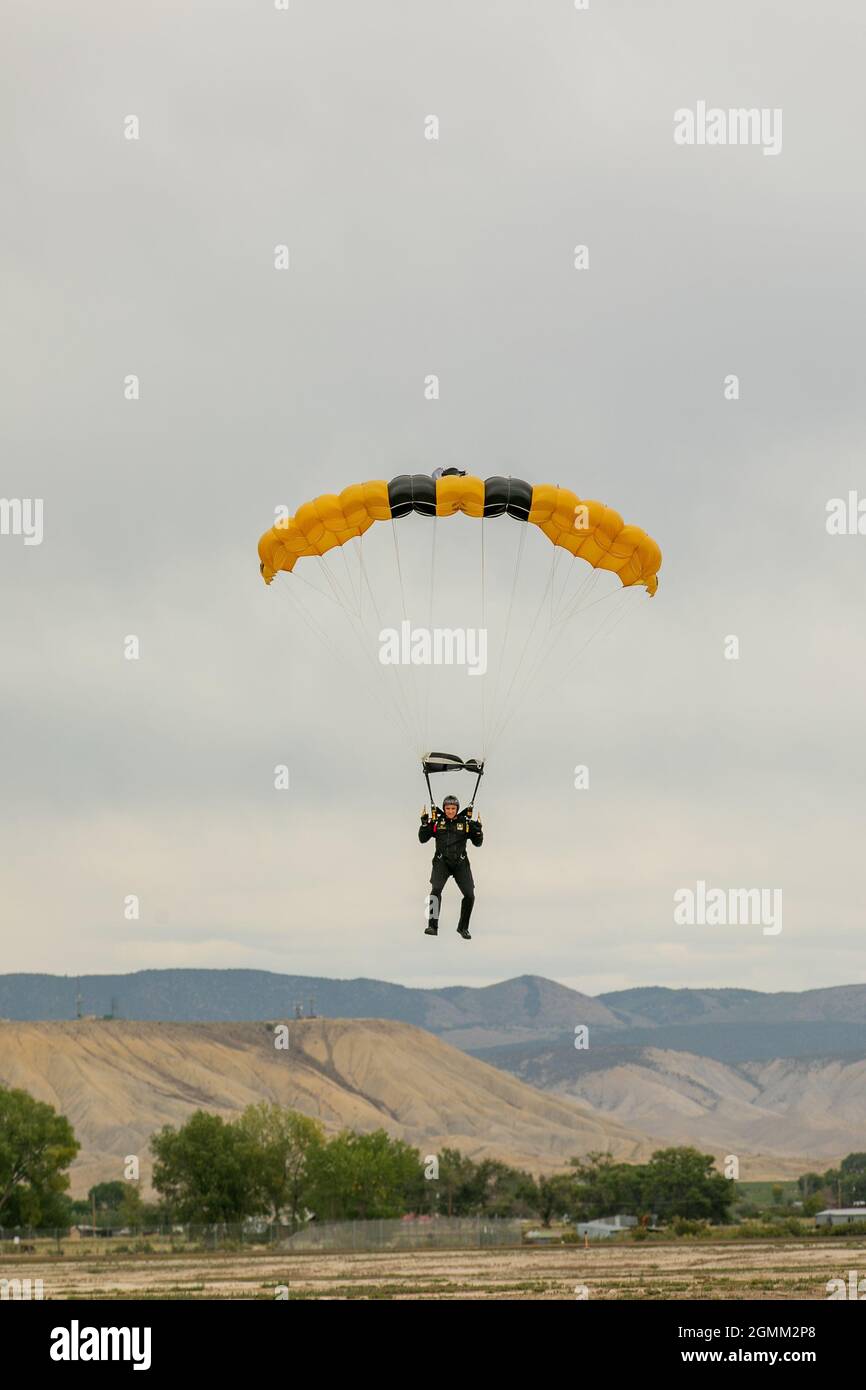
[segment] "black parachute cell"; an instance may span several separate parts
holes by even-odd
[[[429,475],[423,474],[421,475],[413,475],[413,502],[414,510],[423,515],[436,516],[436,481]]]
[[[527,521],[531,510],[533,489],[531,484],[519,479],[508,479],[510,487],[507,511],[510,516],[521,521]]]
[[[392,518],[399,518],[406,515],[413,510],[412,493],[412,475],[400,475],[390,481],[388,485],[388,499]]]
[[[430,516],[436,516],[436,484],[434,479],[428,475],[412,475],[404,474],[392,479],[388,485],[388,497],[392,518],[400,518],[413,511]]]
[[[501,515],[505,512],[508,501],[508,494],[509,480],[503,477],[496,476],[485,479],[484,508],[484,517],[493,517]]]
[[[485,479],[484,517],[499,516],[506,512],[516,519],[523,521],[528,519],[532,501],[532,485],[520,479],[495,476]]]

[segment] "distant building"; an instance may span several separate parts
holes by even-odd
[[[523,1242],[530,1245],[541,1246],[562,1244],[562,1232],[556,1231],[534,1228],[524,1232],[523,1237]]]
[[[620,1233],[624,1230],[636,1227],[639,1223],[635,1216],[618,1214],[613,1216],[600,1218],[587,1222],[576,1224],[576,1231],[579,1236],[587,1236],[591,1239],[596,1238],[607,1238]]]
[[[817,1226],[844,1226],[859,1222],[866,1222],[866,1205],[831,1209],[826,1209],[816,1214],[815,1221]]]

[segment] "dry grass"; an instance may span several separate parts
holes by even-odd
[[[531,1249],[325,1255],[280,1254],[274,1251],[99,1256],[88,1250],[85,1258],[47,1258],[44,1254],[0,1260],[0,1278],[42,1278],[45,1299],[274,1299],[279,1286],[287,1286],[290,1299],[475,1299],[574,1300],[578,1286],[587,1285],[590,1299],[619,1300],[713,1299],[736,1300],[824,1300],[829,1278],[846,1278],[850,1268],[866,1273],[866,1243],[829,1239],[820,1243],[799,1241],[691,1243],[645,1246],[629,1245]]]

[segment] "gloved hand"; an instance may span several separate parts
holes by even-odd
[[[422,807],[421,819],[421,823],[426,825],[429,821],[429,817],[426,805]]]

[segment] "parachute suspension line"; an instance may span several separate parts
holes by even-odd
[[[556,621],[549,630],[544,641],[537,651],[521,692],[517,693],[520,702],[527,689],[531,687],[538,673],[549,659],[561,634],[573,618],[593,604],[587,604],[582,607],[578,605],[571,610],[569,615]],[[591,569],[590,574],[584,582],[583,588],[587,588],[589,593],[594,592],[600,572]],[[601,601],[612,596],[608,594],[603,596]]]
[[[293,589],[293,582],[298,577],[293,574],[286,577],[289,582],[276,584],[276,590],[293,609],[296,614],[321,643],[334,661],[337,672],[345,666],[345,654],[334,644],[326,630],[320,624],[309,610],[309,605],[302,602],[301,594]],[[367,688],[367,693],[376,709],[381,714],[381,698],[374,684]],[[307,582],[303,581],[308,589],[320,598],[326,598],[332,601],[331,597]],[[394,711],[408,733],[409,731],[403,711],[395,704]],[[357,669],[362,678],[367,675],[362,664]]]
[[[615,603],[602,615],[602,620],[586,639],[580,648],[576,651],[559,680],[548,683],[546,690],[568,677],[589,646],[599,637],[609,635],[619,624],[629,610],[635,607],[635,599],[631,596],[642,591],[642,586],[627,586],[611,594],[605,595],[587,606],[584,611],[601,604],[613,598]]]
[[[299,595],[291,593],[291,580],[293,576],[289,575],[289,583],[278,583],[276,588],[281,597],[293,607],[304,623],[319,639],[339,665],[339,653],[326,632],[306,610]]]
[[[501,709],[494,712],[495,719],[491,738],[492,742],[498,738],[499,726],[508,706],[510,696],[516,682],[532,640],[537,632],[539,621],[546,604],[548,590],[552,589],[554,573],[555,552],[548,575],[547,582],[542,593],[535,613],[527,631],[527,635],[522,649],[520,657],[502,702]],[[545,641],[550,639],[551,628],[549,626],[546,635],[541,639],[543,651]]]
[[[364,621],[363,602],[363,534],[352,537],[340,549],[345,553],[352,544],[357,564],[357,575],[353,576],[350,571],[349,582],[355,604],[355,610],[362,625]],[[348,569],[348,558],[346,564]]]
[[[349,589],[351,593],[353,610],[360,619],[360,609],[353,579],[349,567],[348,559],[346,553],[347,546],[345,544],[338,547],[346,572],[346,578]]]
[[[436,562],[437,523],[438,518],[434,515],[433,520],[431,550],[428,614],[428,631],[432,634],[433,629]],[[425,740],[425,751],[429,751],[432,743],[432,735],[430,711],[431,707],[431,697],[434,680],[435,667],[430,667],[430,679],[425,682],[424,710],[423,725]]]
[[[410,744],[414,742],[414,735],[412,731],[412,715],[410,703],[402,679],[402,670],[399,665],[395,668],[396,678],[396,688],[399,698],[404,703],[401,712],[401,720],[407,733]],[[359,561],[360,573],[378,624],[379,632],[385,627],[369,577],[361,548],[359,554]]]
[[[413,698],[413,708],[415,712],[414,724],[417,730],[418,743],[416,750],[419,757],[423,757],[425,751],[423,747],[423,728],[420,710],[420,704],[414,668],[410,662],[410,686]],[[402,572],[396,526],[396,522],[392,516],[391,521],[391,528],[394,546],[395,558],[400,590],[402,615],[404,623],[410,623],[406,606],[406,598]]]
[[[587,583],[595,571],[585,561],[581,561],[580,568],[577,563],[580,557],[571,553],[571,562],[555,606],[554,617],[554,624],[562,613],[566,603],[566,596],[573,577],[577,572],[583,576],[578,586],[578,595],[580,592],[583,584]],[[569,596],[568,605],[573,600]]]
[[[291,573],[291,582],[299,585],[303,585],[320,599],[324,599],[338,607],[342,607],[340,600],[335,597],[333,593],[320,588],[308,580],[300,573],[296,567]]]
[[[595,605],[589,603],[583,607],[574,606],[567,619],[561,619],[546,631],[534,655],[528,671],[512,703],[512,708],[507,708],[507,702],[503,706],[496,729],[496,739],[498,739],[519,709],[523,709],[528,695],[534,689],[539,673],[556,650],[557,640],[560,636],[560,630],[564,630],[577,613]],[[590,570],[587,579],[582,586],[592,592],[598,582],[599,570]],[[594,601],[601,603],[616,597],[618,591],[615,590]],[[544,594],[542,594],[542,605],[544,605]]]
[[[534,687],[539,673],[549,660],[556,649],[556,639],[562,634],[554,628],[536,653],[529,671],[524,680],[506,720],[497,728],[497,739],[518,708],[523,708],[528,694]],[[624,590],[613,590],[578,609],[574,609],[568,618],[559,622],[563,630],[580,613],[586,612],[597,604],[614,602],[622,596]],[[592,592],[597,584],[600,571],[592,570],[590,577],[589,591]],[[560,675],[560,681],[565,678]]]
[[[496,676],[491,704],[491,720],[495,717],[498,693],[502,671],[504,667],[506,651],[510,629],[515,596],[526,535],[526,523],[519,523],[519,541],[515,563],[505,629],[501,648],[500,659],[497,665]]]
[[[352,602],[348,602],[342,587],[339,581],[329,565],[326,554],[317,555],[320,566],[332,588],[332,590],[345,611],[352,616],[358,616]]]
[[[481,627],[486,639],[487,624],[486,607],[486,568],[485,533],[486,517],[481,516],[481,529]],[[486,723],[486,697],[485,693],[486,681],[486,673],[480,679],[481,717],[481,731],[482,763],[486,757],[487,728]]]
[[[276,589],[309,629],[317,637],[334,660],[337,671],[346,665],[344,654],[336,647],[327,633],[308,611],[299,594],[292,591],[291,582],[284,584],[277,584]],[[367,694],[371,697],[371,701],[381,716],[382,708],[379,692],[372,687],[367,687]],[[395,713],[405,728],[405,719],[401,710],[395,705]],[[364,667],[359,667],[360,675],[365,676]],[[308,585],[316,594],[320,593],[314,586]],[[295,577],[290,575],[285,577],[290,581]]]
[[[381,629],[382,625],[382,620],[369,579],[362,548],[359,551],[359,568],[364,587],[365,587],[372,605],[374,613]]]
[[[550,589],[550,613],[548,625],[548,630],[552,629],[554,614],[554,603],[556,584],[556,576],[557,562],[559,558],[559,547],[553,546],[553,553],[554,557],[552,567],[553,571]]]
[[[576,557],[569,551],[571,563],[566,568],[565,576],[561,584],[559,592],[552,605],[552,616],[551,621],[555,623],[556,615],[560,610],[564,594],[567,588],[574,570],[574,564]],[[556,547],[557,555],[561,547]]]
[[[318,561],[320,571],[328,582],[335,600],[346,615],[351,618],[352,611],[341,591],[338,581],[331,571],[324,555],[319,555],[315,557]]]
[[[556,621],[558,626],[563,627],[567,625],[576,614],[582,611],[588,606],[583,600],[591,596],[597,586],[599,577],[603,571],[596,568],[590,568],[584,579]]]
[[[350,629],[357,642],[364,657],[372,666],[374,673],[378,674],[376,664],[369,650],[362,637],[357,624],[354,620],[355,616],[343,602],[341,606]],[[334,586],[335,592],[339,598],[339,587],[336,583],[335,577],[331,574],[329,567],[324,563],[324,556],[318,556],[324,573]],[[411,730],[407,730],[411,738]]]
[[[564,683],[593,641],[602,634],[609,635],[622,620],[629,608],[630,602],[628,595],[633,591],[630,586],[603,596],[587,607],[592,607],[613,599],[615,604],[605,612],[600,623],[588,636],[574,654],[566,670],[539,689],[537,693],[539,698],[555,687]],[[524,705],[527,693],[526,684],[518,700],[499,730],[498,736],[502,735],[512,719]],[[604,634],[605,625],[609,630]],[[608,622],[613,617],[613,623]]]
[[[498,709],[494,711],[494,718],[492,734],[492,740],[498,739],[498,728],[508,706],[511,694],[532,641],[539,631],[539,626],[545,606],[548,592],[552,586],[554,571],[555,552],[554,551],[547,580],[532,619],[527,628],[527,632],[520,656],[505,695]],[[547,631],[541,639],[542,645],[549,636],[550,632],[549,625]]]
[[[474,809],[476,804],[478,792],[483,772],[479,771],[476,778],[476,784],[472,796],[467,804]]]

